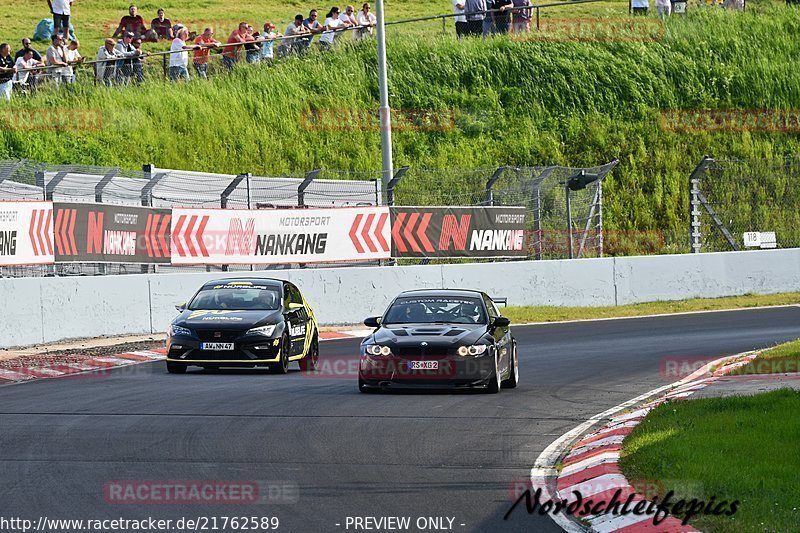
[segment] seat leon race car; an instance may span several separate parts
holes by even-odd
[[[166,369],[171,373],[184,373],[189,365],[213,369],[224,367],[248,367],[265,366],[276,373],[287,373],[290,362],[298,360],[301,370],[314,371],[318,363],[318,330],[313,311],[295,285],[286,281],[260,278],[230,278],[205,283],[186,305],[176,306],[180,313],[168,328]]]
[[[394,299],[382,317],[372,317],[365,320],[365,325],[376,329],[362,342],[359,366],[359,389],[364,392],[397,387],[428,388],[480,388],[492,393],[499,392],[501,388],[516,388],[519,378],[516,342],[510,330],[508,319],[500,315],[494,301],[483,292],[471,290],[416,290],[402,293]]]

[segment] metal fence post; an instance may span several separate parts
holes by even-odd
[[[396,173],[388,183],[386,192],[387,202],[387,206],[393,206],[395,202],[394,190],[396,186],[410,168],[409,166],[402,166]]]
[[[700,216],[701,214],[700,209],[701,205],[700,194],[700,177],[705,171],[714,159],[705,154],[700,162],[693,171],[690,176],[690,239],[691,253],[700,253],[702,246],[702,230]]]
[[[110,169],[96,185],[95,188],[95,203],[102,203],[102,198],[103,192],[108,183],[118,174],[120,169],[117,167],[113,167],[115,168]]]
[[[596,228],[596,250],[598,254],[598,257],[603,257],[604,238],[603,231],[603,180],[599,180],[597,187],[597,212],[598,222]]]
[[[493,206],[494,202],[493,187],[496,181],[501,177],[503,173],[508,167],[506,166],[500,166],[488,180],[486,184],[485,189],[486,196],[483,204],[489,206]]]
[[[12,176],[18,169],[24,165],[27,160],[23,159],[18,161],[17,161],[12,164],[4,171],[0,171],[0,184],[6,179]]]
[[[304,179],[298,187],[298,207],[306,207],[305,200],[305,192],[306,190],[317,176],[321,173],[322,169],[314,169],[306,174]]]
[[[46,200],[46,195],[45,188],[46,190],[45,180],[45,176],[43,171],[36,171],[34,175],[35,177],[35,182],[36,186],[42,188],[42,199]]]
[[[572,225],[571,202],[571,192],[568,183],[565,183],[566,201],[567,228],[568,230],[568,258],[573,260],[573,244]]]
[[[58,173],[46,184],[45,191],[45,195],[44,197],[45,201],[53,201],[53,194],[55,189],[69,172],[63,171]],[[42,171],[42,181],[44,181],[44,174]]]
[[[249,175],[249,173],[245,174],[240,174],[235,177],[228,185],[223,191],[220,195],[220,207],[223,209],[227,208],[229,196],[239,185],[243,179]]]
[[[141,189],[141,205],[147,207],[152,207],[152,192],[154,188],[158,183],[162,179],[168,175],[167,173],[157,173],[150,178],[145,186]]]

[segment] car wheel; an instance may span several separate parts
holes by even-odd
[[[288,373],[289,361],[290,341],[288,335],[284,335],[281,342],[280,359],[278,363],[270,367],[271,371],[278,374],[284,374]]]
[[[501,384],[503,388],[511,389],[516,388],[519,382],[518,358],[516,346],[515,344],[512,350],[512,359],[510,365],[510,370],[508,379],[503,380]]]
[[[501,386],[501,377],[498,366],[497,357],[495,354],[494,361],[494,371],[486,390],[489,393],[496,393],[500,392]]]
[[[304,358],[299,361],[300,369],[305,372],[313,372],[317,370],[319,358],[319,348],[318,339],[315,337],[312,342],[308,352]]]
[[[378,392],[378,389],[366,385],[364,381],[360,378],[359,379],[358,383],[359,387],[359,391],[363,393],[374,393]]]
[[[187,369],[187,364],[183,363],[168,362],[166,364],[168,373],[173,374],[184,374]]]

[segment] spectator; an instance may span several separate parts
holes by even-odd
[[[633,15],[647,15],[649,7],[649,0],[631,0],[632,11]]]
[[[493,13],[494,21],[495,33],[500,34],[508,34],[511,21],[511,11],[513,7],[513,0],[494,0],[494,9],[497,11]]]
[[[325,49],[329,48],[334,42],[336,36],[336,32],[340,31],[344,24],[340,17],[340,12],[338,7],[334,6],[326,16],[326,19],[324,24],[325,28],[325,32],[321,35],[319,42],[320,48]]]
[[[129,15],[124,16],[120,21],[119,25],[112,36],[115,38],[127,32],[133,33],[136,38],[142,38],[147,34],[147,29],[141,16],[137,14],[137,6],[131,5],[129,8]]]
[[[13,77],[15,73],[14,59],[11,58],[10,53],[10,47],[8,43],[2,43],[0,46],[0,98],[3,98],[7,101],[11,101],[13,82]]]
[[[267,20],[264,25],[264,30],[262,34],[262,38],[264,41],[261,45],[261,61],[271,63],[274,59],[274,40],[283,36],[282,34],[275,32],[276,26]]]
[[[31,40],[27,38],[23,38],[21,42],[22,42],[22,48],[15,55],[14,60],[18,59],[23,56],[28,50],[32,50],[33,54],[33,58],[37,61],[41,62],[42,58],[41,54],[31,47]]]
[[[495,9],[495,0],[485,0],[485,10],[490,12],[485,15],[483,21],[482,30],[482,34],[485,38],[490,35],[494,35],[496,33],[495,20],[495,14],[493,10]]]
[[[95,72],[97,81],[109,87],[116,78],[116,63],[121,57],[115,47],[116,43],[113,38],[107,38],[104,43],[100,48],[96,57]]]
[[[236,30],[231,33],[223,52],[223,64],[230,70],[234,69],[235,64],[238,60],[239,50],[246,41],[248,23],[244,22],[241,22]]]
[[[58,87],[63,82],[68,83],[72,76],[67,60],[67,53],[61,37],[58,33],[54,33],[51,37],[51,45],[46,52],[46,62],[47,66],[56,68],[51,68],[49,72]]]
[[[656,0],[656,3],[655,3],[658,15],[662,19],[669,17],[671,13],[671,0]]]
[[[303,20],[303,26],[309,30],[309,35],[300,40],[295,44],[301,45],[307,48],[311,45],[314,35],[324,32],[324,27],[318,20],[318,12],[316,9],[312,9],[309,13],[309,17]]]
[[[515,9],[511,12],[513,17],[512,24],[513,34],[527,33],[530,32],[531,9]],[[532,6],[530,0],[512,0],[514,8],[523,8]]]
[[[134,34],[130,32],[124,33],[122,41],[118,43],[115,48],[119,53],[118,56],[125,58],[116,64],[117,73],[117,77],[120,82],[127,83],[134,75],[134,69],[133,60],[141,54],[141,50],[137,50],[133,45]]]
[[[157,39],[166,39],[173,40],[174,38],[171,21],[165,17],[165,10],[161,7],[157,12],[157,17],[151,21],[151,31],[154,31]]]
[[[193,55],[193,62],[194,68],[200,78],[207,79],[210,53],[211,48],[221,47],[221,43],[214,38],[214,31],[212,27],[207,27],[202,34],[195,39],[194,44],[198,46]]]
[[[35,85],[30,75],[35,73],[37,68],[45,66],[43,62],[37,61],[33,58],[32,50],[28,50],[23,56],[17,59],[14,65],[16,72],[13,77],[13,82],[23,85],[28,85],[29,78],[31,82],[30,85]]]
[[[288,25],[284,38],[278,50],[280,58],[292,53],[302,52],[305,48],[300,38],[310,34],[310,30],[303,25],[303,16],[299,14],[295,16],[294,21]]]
[[[63,39],[67,39],[69,36],[69,31],[72,0],[48,0],[53,15],[54,29],[54,34],[62,34]]]
[[[376,17],[371,11],[371,7],[369,3],[364,3],[361,10],[357,15],[356,19],[358,23],[358,28],[354,33],[354,40],[358,40],[372,36],[374,26],[375,28],[377,22]]]
[[[71,84],[75,82],[76,75],[75,77],[74,69],[78,64],[82,63],[84,59],[79,52],[79,48],[80,44],[78,40],[72,40],[66,50],[67,60],[68,65],[67,70],[67,74],[69,78],[67,82]]]
[[[189,38],[189,32],[187,28],[181,28],[172,43],[170,50],[169,75],[171,80],[176,81],[182,79],[189,80],[188,63],[188,51],[198,49],[199,45],[187,46],[185,41]]]
[[[245,36],[246,42],[244,46],[246,54],[246,62],[251,63],[260,63],[260,46],[256,42],[256,38],[253,34],[254,30],[252,26],[248,24],[247,31]]]
[[[142,52],[141,48],[142,44],[142,39],[138,38],[134,38],[132,41],[132,45],[139,54],[131,59],[132,67],[132,78],[138,83],[142,83],[144,80],[144,72],[143,67],[145,59],[148,54]]]
[[[347,28],[353,28],[358,25],[356,17],[354,7],[351,5],[347,5],[345,11],[345,12],[340,14],[339,18],[342,23],[342,27]]]
[[[487,7],[486,0],[465,0],[465,10],[468,26],[468,35],[481,35],[483,30],[483,23],[487,15],[485,13]]]
[[[465,12],[465,0],[452,0],[453,10],[455,15],[454,19],[457,36],[459,40],[468,34],[468,24]]]

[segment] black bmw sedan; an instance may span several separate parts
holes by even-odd
[[[168,328],[166,365],[169,373],[184,373],[189,365],[212,369],[223,367],[246,367],[265,366],[277,373],[287,373],[290,362],[297,361],[304,371],[314,371],[318,363],[318,329],[313,311],[296,286],[288,281],[260,278],[230,278],[205,283],[188,303],[177,306],[180,313]]]
[[[359,369],[359,388],[363,393],[397,387],[426,388],[481,388],[491,393],[497,393],[502,388],[516,388],[519,379],[516,343],[510,330],[508,319],[500,315],[494,301],[483,292],[472,290],[416,290],[403,292],[395,298],[382,317],[369,317],[364,322],[366,326],[377,328],[362,342]]]

